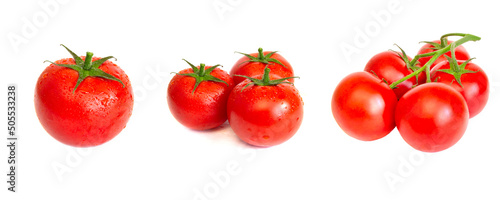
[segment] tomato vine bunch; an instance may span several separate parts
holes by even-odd
[[[426,152],[438,152],[446,149],[458,142],[466,130],[469,119],[480,113],[485,106],[489,96],[489,83],[485,72],[478,66],[472,63],[468,53],[462,45],[469,41],[477,41],[481,38],[470,34],[452,33],[444,35],[438,40],[426,43],[412,60],[399,46],[401,52],[391,51],[386,51],[373,56],[365,67],[364,71],[352,73],[339,82],[333,94],[331,105],[333,116],[343,131],[354,138],[365,141],[377,140],[387,135],[396,127],[405,141],[415,149]],[[462,38],[454,42],[447,39],[451,36],[457,36]]]
[[[290,64],[280,55],[275,52],[264,52],[260,47],[257,53],[250,54],[240,53],[244,56],[236,62],[229,74],[218,68],[219,64],[205,70],[205,65],[201,64],[197,67],[186,61],[192,67],[176,73],[168,85],[167,100],[171,113],[180,123],[189,128],[197,130],[208,130],[219,126],[227,120],[235,133],[242,141],[255,146],[267,147],[280,144],[291,138],[299,129],[303,116],[303,101],[293,83],[293,70]]]

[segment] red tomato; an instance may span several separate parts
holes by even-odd
[[[229,97],[227,108],[229,124],[237,136],[246,143],[256,146],[267,147],[280,144],[288,140],[296,133],[300,126],[303,118],[303,101],[294,85],[281,83],[281,84],[261,86],[257,85],[246,86],[253,80],[247,79],[234,87]],[[275,75],[270,75],[271,80],[282,78]],[[255,77],[257,78],[263,77],[262,75]]]
[[[467,60],[471,58],[465,48],[461,45],[455,48],[455,55],[457,60]],[[421,47],[417,54],[423,54],[432,52],[436,51],[435,47],[432,45],[427,43]],[[436,65],[443,61],[447,61],[446,57],[444,55],[448,55],[446,56],[451,57],[451,51],[449,51],[443,55],[439,57],[435,61],[430,67],[430,69],[433,69],[435,65]],[[420,66],[424,66],[432,57],[432,56],[428,57],[423,57],[417,60],[420,64]],[[434,43],[441,44],[440,40],[435,40]],[[448,41],[448,45],[452,43],[454,41]],[[440,47],[436,47],[439,48],[444,48],[444,46]]]
[[[489,92],[489,84],[487,76],[481,68],[475,64],[470,62],[466,64],[464,70],[469,70],[469,72],[475,72],[473,73],[463,73],[460,77],[461,86],[452,74],[447,73],[439,70],[450,70],[450,64],[448,61],[444,61],[435,66],[435,67],[431,72],[431,79],[434,81],[441,82],[452,86],[456,90],[461,93],[467,103],[469,111],[469,117],[471,118],[475,116],[481,112],[485,106],[488,100]],[[462,65],[463,61],[458,61],[458,65]]]
[[[50,135],[59,141],[65,144],[77,147],[88,147],[100,145],[112,139],[124,129],[132,112],[133,106],[133,94],[131,84],[128,77],[122,69],[110,61],[106,61],[100,64],[100,58],[91,58],[93,54],[87,54],[87,57],[78,57],[73,52],[69,52],[75,57],[59,60],[47,67],[40,76],[36,84],[34,101],[36,113],[41,124]],[[62,66],[66,66],[70,65],[87,73],[98,73],[100,77],[88,76],[79,83],[79,72],[71,68]],[[89,64],[97,64],[88,70],[82,69],[83,64],[83,60],[88,60]],[[106,78],[100,78],[103,76],[109,76]],[[104,60],[111,58],[107,57]]]
[[[462,95],[451,87],[445,84],[432,82],[421,85],[409,91],[400,99],[396,109],[396,124],[399,131],[404,140],[415,149],[426,152],[436,152],[444,150],[452,146],[457,143],[464,133],[468,124],[469,114],[466,103]]]
[[[355,72],[342,79],[334,91],[331,104],[333,116],[341,128],[349,135],[359,140],[370,141],[379,139],[390,133],[395,128],[394,115],[395,109],[398,101],[396,95],[386,83],[367,72]]]
[[[168,86],[167,99],[170,111],[177,121],[189,128],[197,130],[205,130],[214,128],[219,126],[227,120],[226,105],[228,97],[234,85],[233,81],[229,74],[222,70],[214,67],[207,67],[206,71],[204,65],[196,67],[188,62],[191,67],[183,70],[173,77]]]
[[[405,61],[395,52],[391,51],[385,51],[372,57],[368,62],[365,67],[364,71],[375,74],[379,78],[386,81],[389,85],[399,80],[414,72],[407,68]],[[398,99],[415,85],[417,84],[416,78],[413,77],[397,85],[393,90],[396,95]],[[412,60],[409,56],[407,60]],[[419,78],[423,78],[421,75]]]
[[[293,68],[286,59],[277,53],[268,51],[263,52],[262,48],[259,48],[258,53],[246,54],[242,53],[244,56],[237,61],[231,69],[230,74],[234,81],[235,85],[236,85],[245,80],[245,78],[236,76],[233,75],[241,75],[251,77],[262,75],[266,65],[272,71],[269,73],[277,75],[280,77],[290,77],[294,76]],[[292,79],[287,80],[292,83],[295,81]]]

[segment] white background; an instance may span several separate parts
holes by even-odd
[[[500,144],[499,124],[500,72],[498,61],[499,30],[496,22],[500,15],[492,1],[414,1],[406,0],[350,1],[193,0],[179,1],[116,1],[37,0],[33,1],[1,1],[0,8],[1,106],[2,114],[6,115],[7,84],[18,84],[19,127],[18,176],[17,193],[8,192],[6,182],[0,184],[0,199],[118,199],[122,198],[163,199],[363,199],[500,199]],[[418,41],[438,39],[440,35],[452,32],[471,33],[482,37],[481,41],[463,45],[490,77],[491,90],[489,103],[481,114],[469,121],[468,129],[463,138],[452,148],[435,154],[424,154],[414,150],[404,142],[396,130],[384,138],[373,142],[361,142],[350,137],[340,130],[331,113],[330,104],[332,92],[341,78],[352,72],[361,71],[372,55],[391,48],[396,42],[414,57],[420,45]],[[267,50],[278,50],[292,65],[299,78],[295,84],[304,99],[305,116],[302,126],[292,139],[281,145],[265,149],[250,147],[239,140],[227,124],[213,131],[197,132],[183,127],[170,114],[166,100],[166,89],[172,73],[188,67],[181,59],[188,59],[191,63],[222,64],[227,72],[240,57],[235,51],[254,53],[259,46]],[[38,121],[33,104],[33,92],[37,78],[47,65],[44,61],[71,57],[59,44],[64,44],[81,56],[90,51],[101,57],[112,55],[118,59],[116,63],[127,73],[133,84],[136,99],[133,114],[126,128],[110,142],[95,148],[77,149],[65,146],[47,134]],[[7,149],[3,142],[0,151],[0,180],[7,179]],[[349,45],[357,49],[352,55],[344,55],[341,45]],[[12,36],[25,38],[18,45],[11,42]],[[400,178],[393,185],[385,178],[389,175]],[[54,166],[64,166],[67,171],[58,175]],[[40,4],[56,3],[45,11]],[[33,26],[31,32],[23,33],[27,26]],[[5,124],[2,139],[6,141]]]

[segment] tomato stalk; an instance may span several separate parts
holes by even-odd
[[[87,52],[86,54],[85,61],[74,53],[68,48],[62,44],[61,44],[72,56],[75,62],[75,65],[65,64],[58,64],[47,60],[43,62],[48,62],[53,64],[57,66],[69,68],[74,70],[78,72],[78,78],[74,88],[73,89],[73,94],[84,79],[85,80],[88,77],[98,77],[119,82],[121,83],[123,88],[125,87],[124,83],[116,77],[103,71],[99,68],[104,62],[115,57],[111,56],[106,57],[93,61],[92,62],[93,52]]]
[[[258,50],[258,55],[259,56],[255,57],[249,54],[239,52],[235,52],[243,55],[247,57],[249,60],[242,62],[238,65],[240,65],[247,62],[258,62],[266,64],[270,64],[270,62],[276,63],[286,68],[288,68],[278,60],[274,58],[271,58],[271,56],[275,54],[277,51],[270,52],[266,55],[264,55],[263,50],[264,49],[260,48]]]
[[[446,73],[452,75],[460,86],[463,88],[463,86],[461,80],[461,76],[464,74],[471,73],[475,73],[479,71],[475,71],[467,70],[465,68],[468,63],[475,58],[471,58],[459,65],[455,56],[455,50],[456,46],[453,44],[451,44],[451,58],[445,55],[448,61],[448,63],[450,67],[449,69],[439,69],[438,71]]]
[[[242,88],[242,90],[252,85],[265,86],[272,86],[280,84],[292,84],[292,85],[294,84],[286,80],[293,78],[301,78],[297,76],[281,78],[281,79],[270,80],[269,73],[270,75],[270,69],[266,66],[263,74],[262,79],[259,79],[241,75],[234,75],[236,76],[243,77],[249,79],[251,82],[246,85]]]
[[[457,36],[464,37],[468,34],[458,33],[448,33],[450,34],[446,34],[442,36],[441,37],[440,39],[442,47],[444,47],[448,42],[447,38],[450,36]]]
[[[86,57],[83,67],[84,70],[90,70],[91,66],[91,65],[93,54],[92,52],[87,52],[86,55]]]
[[[200,76],[205,76],[205,64],[201,63],[200,66],[199,70],[201,70],[199,72]]]
[[[411,66],[415,66],[419,59],[423,57],[427,57],[435,55],[436,52],[434,52],[436,51],[424,54],[420,54],[416,55],[412,61],[410,63]]]
[[[447,34],[443,36],[463,36],[462,38],[441,49],[438,50],[430,53],[418,55],[414,58],[410,64],[415,64],[417,59],[423,57],[432,56],[432,58],[423,66],[419,69],[401,79],[397,81],[388,86],[393,89],[399,84],[409,79],[414,76],[416,76],[425,70],[426,76],[426,82],[431,82],[430,77],[430,66],[442,55],[449,51],[450,51],[452,45],[457,46],[458,46],[465,43],[469,41],[479,41],[481,38],[477,36],[469,34],[451,33],[452,34]]]
[[[434,47],[432,48],[431,49],[437,50],[435,51],[442,49],[446,47],[448,43],[448,37],[451,36],[457,36],[464,37],[469,34],[457,33],[451,33],[441,36],[440,41],[440,43],[439,43],[428,41],[420,42],[429,44]],[[423,57],[426,57],[433,56],[435,52],[429,52],[431,53],[422,54],[418,54],[412,62],[411,63],[413,67],[419,59]]]
[[[207,69],[205,69],[205,64],[201,63],[199,68],[198,68],[189,62],[187,60],[183,59],[192,68],[193,72],[194,73],[189,73],[183,74],[172,72],[173,73],[178,74],[176,75],[189,76],[195,78],[196,81],[192,92],[193,95],[195,91],[201,82],[205,81],[209,81],[225,83],[228,87],[230,85],[226,82],[210,74],[214,69],[220,66],[222,67],[222,66],[218,64],[211,67]]]
[[[471,40],[474,41],[480,40],[480,38],[476,36],[468,34],[458,33],[450,33],[448,34],[442,35],[440,39],[441,43],[427,42],[423,42],[432,44],[435,48],[436,50],[440,50],[441,49],[446,48],[448,42],[447,37],[452,36],[457,36],[466,37],[467,35],[479,38],[476,40]],[[424,54],[420,54],[416,55],[412,61],[410,62],[411,66],[414,66],[420,58],[425,57],[433,56],[436,52],[434,52],[436,51]],[[463,42],[463,43],[457,44],[457,46],[461,45],[462,44],[466,42]]]

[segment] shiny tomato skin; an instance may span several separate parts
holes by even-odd
[[[390,133],[395,128],[394,114],[397,103],[397,97],[390,87],[386,83],[366,71],[353,73],[344,78],[337,86],[333,94],[331,105],[332,112],[335,119],[342,130],[352,137],[364,141],[371,141],[379,139]]]
[[[274,58],[281,62],[284,66],[277,63],[271,62],[267,64],[259,62],[245,62],[249,60],[249,57],[244,56],[235,63],[231,69],[230,74],[235,84],[236,85],[247,79],[243,77],[233,76],[236,75],[242,75],[246,76],[251,77],[262,75],[264,70],[267,65],[270,70],[270,73],[277,75],[282,78],[294,76],[294,72],[292,67],[288,61],[282,56],[278,53],[274,53],[270,58]],[[252,53],[248,55],[256,57],[258,56],[258,53]],[[272,51],[264,51],[263,54],[266,55]],[[289,82],[293,83],[295,79],[288,79]]]
[[[431,80],[447,84],[452,86],[456,90],[462,94],[466,101],[468,106],[469,112],[469,117],[471,118],[475,116],[481,112],[485,106],[488,100],[489,94],[489,83],[488,78],[485,72],[477,65],[473,63],[469,62],[465,67],[466,70],[477,71],[474,73],[468,73],[462,74],[461,79],[462,86],[458,83],[453,75],[443,72],[437,71],[443,69],[450,69],[449,61],[444,61],[435,66],[431,72]],[[458,65],[460,65],[465,61],[458,61]]]
[[[389,85],[399,80],[414,72],[407,68],[406,64],[402,58],[395,52],[391,51],[384,51],[372,57],[368,62],[365,67],[364,71],[375,74],[379,78],[385,80]],[[397,85],[393,90],[396,95],[398,99],[415,85],[417,84],[416,78],[413,77]],[[409,61],[412,58],[408,57]]]
[[[229,95],[234,85],[232,78],[230,77],[228,73],[218,68],[215,69],[209,74],[224,81],[228,84],[210,81],[202,81],[193,93],[192,92],[196,82],[195,78],[178,74],[182,74],[193,73],[193,69],[189,68],[181,71],[172,78],[168,86],[167,93],[167,100],[170,111],[176,120],[183,125],[191,129],[198,130],[206,130],[218,127],[226,121],[227,121],[226,103]],[[211,66],[205,66],[206,70]]]
[[[461,45],[455,48],[455,55],[457,60],[467,60],[471,58],[465,48]],[[431,71],[437,64],[444,61],[448,61],[444,55],[451,57],[451,51],[448,51],[448,52],[443,55],[442,55],[435,60],[435,61],[430,67]],[[421,47],[417,54],[423,54],[432,52],[437,50],[430,49],[434,47],[433,46],[427,43]],[[431,56],[427,57],[423,57],[417,60],[420,64],[420,66],[423,66],[433,57]],[[434,42],[440,44],[441,44],[440,40],[436,40],[432,42]],[[448,41],[448,44],[450,44],[454,41]]]
[[[469,116],[467,105],[462,95],[450,86],[442,83],[436,83],[432,82],[418,86],[407,93],[400,99],[396,109],[396,124],[399,131],[404,140],[411,146],[416,149],[425,152],[438,152],[447,149],[457,143],[463,135],[467,127]]]
[[[72,69],[58,66],[51,64],[43,71],[38,80],[36,85],[34,102],[37,115],[40,122],[46,131],[57,140],[67,145],[78,147],[90,147],[102,144],[112,139],[124,129],[132,113],[133,105],[133,94],[131,84],[128,77],[122,69],[110,61],[106,61],[99,68],[121,80],[125,84],[124,88],[120,82],[96,77],[88,77],[80,84],[74,93],[72,93],[78,78],[78,72]],[[74,58],[68,58],[54,62],[58,64],[75,64]],[[94,56],[93,61],[100,59]],[[85,61],[85,56],[81,58]]]
[[[248,79],[235,86],[229,97],[227,108],[229,124],[237,136],[243,141],[251,145],[262,147],[268,147],[278,145],[290,139],[298,130],[302,122],[303,116],[303,102],[297,89],[292,84],[280,84],[273,86],[259,86],[255,85],[242,89],[250,82]],[[271,80],[281,78],[271,74]]]

